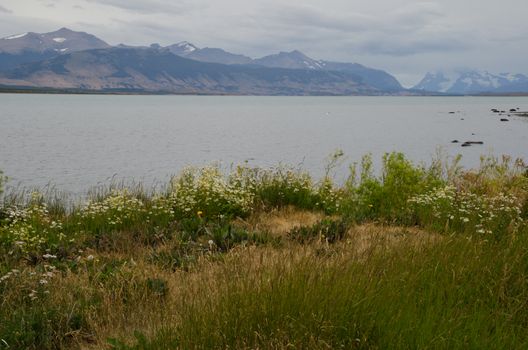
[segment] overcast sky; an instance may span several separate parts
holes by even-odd
[[[164,45],[186,40],[200,47],[220,47],[232,52],[257,57],[280,51],[301,50],[312,58],[355,62],[386,70],[394,75],[406,86],[416,83],[428,70],[476,68],[496,73],[503,72],[528,73],[528,0],[340,0],[104,0],[0,0],[0,37],[31,31],[48,32],[64,27],[94,34],[111,44],[124,43],[138,45],[157,43]]]

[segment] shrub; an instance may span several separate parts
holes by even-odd
[[[178,269],[188,270],[197,263],[199,257],[205,255],[209,250],[209,248],[198,243],[190,241],[186,241],[180,242],[171,247],[158,249],[151,253],[148,260],[164,269],[175,271]]]
[[[346,221],[342,220],[324,219],[311,226],[303,226],[294,228],[288,232],[288,237],[293,240],[303,243],[307,243],[317,239],[330,243],[334,243],[344,238],[348,230],[349,226]]]
[[[217,218],[221,216],[233,217],[234,216],[244,216],[248,215],[252,208],[253,198],[253,193],[251,190],[251,178],[247,177],[242,168],[238,168],[234,173],[227,177],[223,175],[218,167],[206,167],[201,169],[189,168],[183,171],[181,175],[171,181],[170,199],[177,217],[182,218],[194,217],[198,215],[208,218]]]
[[[294,206],[301,209],[312,210],[321,210],[329,214],[335,213],[339,210],[341,198],[340,196],[341,192],[337,189],[330,177],[326,176],[320,182],[316,183],[308,173],[290,168],[284,167],[280,167],[276,169],[264,170],[259,171],[256,183],[255,195],[258,202],[265,207],[271,208],[276,207]]]
[[[5,217],[0,223],[0,244],[13,255],[21,254],[24,255],[41,255],[46,252],[57,251],[61,246],[65,246],[72,242],[73,237],[68,237],[64,232],[62,222],[56,219],[50,215],[47,205],[42,199],[42,195],[36,192],[32,194],[30,202],[24,207],[15,206],[4,208],[5,213]]]
[[[502,193],[493,196],[479,195],[458,190],[451,186],[443,187],[409,199],[409,206],[418,224],[431,228],[438,232],[452,232],[475,233],[489,236],[502,237],[519,226],[523,220],[521,216],[522,210],[520,202],[513,195]]]
[[[361,173],[358,182],[354,166],[351,170],[351,176],[347,182],[343,213],[358,221],[381,219],[385,221],[406,221],[407,200],[416,195],[427,191],[444,183],[434,167],[428,170],[423,167],[413,165],[402,153],[384,154],[381,176],[377,177],[372,174],[372,158],[368,155],[363,158],[361,166]]]
[[[211,249],[225,252],[240,244],[259,244],[276,243],[276,240],[266,232],[250,232],[246,229],[235,225],[229,222],[219,222],[208,225],[205,229],[210,240],[209,242]]]

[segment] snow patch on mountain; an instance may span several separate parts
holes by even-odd
[[[6,40],[11,40],[21,38],[27,35],[29,33],[25,32],[27,33],[18,34],[10,36],[3,38]]]
[[[197,47],[190,43],[186,41],[182,41],[184,42],[177,43],[176,46],[180,48],[186,53],[190,53],[197,50]]]
[[[458,94],[490,93],[497,92],[517,92],[523,90],[525,85],[528,84],[528,77],[521,74],[504,73],[494,74],[487,71],[482,71],[471,70],[451,73],[441,72],[428,72],[425,76],[413,89],[435,92]]]
[[[66,41],[68,39],[64,38],[53,38],[52,40],[58,43],[62,43]]]

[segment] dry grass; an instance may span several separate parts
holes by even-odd
[[[399,244],[408,244],[416,248],[426,245],[434,243],[441,239],[444,236],[415,227],[405,227],[382,225],[369,223],[352,227],[348,232],[348,242],[353,242],[355,249],[359,252],[365,252],[377,247],[388,247],[395,246]]]
[[[367,224],[351,228],[346,239],[333,245],[318,241],[305,245],[288,242],[281,247],[261,246],[238,246],[222,256],[212,254],[200,256],[196,264],[187,271],[179,270],[174,272],[160,267],[152,263],[149,258],[154,250],[170,249],[174,242],[167,242],[155,248],[132,249],[128,246],[126,253],[122,251],[109,252],[96,256],[95,264],[99,264],[103,261],[119,260],[124,262],[119,272],[121,277],[116,277],[115,286],[111,288],[103,284],[95,284],[90,281],[88,271],[70,273],[65,277],[53,283],[61,287],[56,290],[57,296],[62,295],[62,287],[71,290],[79,290],[86,294],[95,293],[101,296],[101,306],[88,317],[89,328],[93,330],[93,343],[86,343],[84,338],[82,344],[83,348],[94,349],[104,347],[108,338],[117,338],[132,342],[134,331],[139,330],[148,337],[164,326],[174,326],[178,324],[178,316],[181,312],[182,299],[193,303],[192,297],[207,285],[209,299],[219,298],[222,292],[220,276],[233,274],[233,269],[237,269],[236,276],[259,276],[266,271],[279,269],[286,273],[303,261],[315,258],[320,262],[321,266],[334,264],[339,260],[346,261],[350,259],[359,260],[373,251],[386,246],[411,246],[417,248],[437,240],[437,237],[419,229],[382,226]],[[322,214],[307,212],[289,208],[250,218],[245,224],[254,228],[265,229],[276,235],[284,236],[288,230],[296,226],[313,224],[322,218]],[[139,285],[149,278],[159,279],[167,282],[168,292],[162,299],[150,295],[143,290],[135,290],[132,303],[123,301],[121,297],[129,289],[135,285]],[[262,279],[255,277],[253,283],[261,283]]]
[[[289,275],[305,261],[317,261],[317,266],[323,268],[352,260],[360,262],[373,252],[386,247],[407,246],[418,248],[435,240],[434,235],[417,229],[366,224],[352,227],[343,240],[331,245],[322,239],[303,244],[288,238],[287,233],[294,227],[313,225],[326,217],[321,213],[287,207],[280,210],[256,214],[245,221],[239,220],[236,224],[255,232],[266,232],[281,240],[281,244],[239,245],[225,253],[204,249],[191,252],[194,261],[184,268],[169,268],[152,258],[162,253],[172,259],[171,252],[179,251],[183,243],[180,238],[164,239],[146,244],[132,232],[120,232],[108,237],[96,248],[86,248],[79,252],[76,264],[59,269],[44,287],[48,292],[31,303],[38,303],[45,310],[59,307],[60,320],[66,324],[79,315],[83,320],[82,330],[68,333],[66,337],[68,344],[60,347],[91,349],[107,348],[110,337],[133,343],[133,333],[138,330],[147,337],[154,337],[162,327],[177,327],[187,304],[202,303],[203,299],[220,300],[225,294],[226,278],[248,279],[257,288],[267,288],[264,276],[272,271]],[[21,275],[34,277],[20,280],[18,287],[8,289],[9,293],[3,295],[5,305],[15,305],[22,294],[39,287],[38,281],[42,266],[27,266]],[[165,283],[163,292],[159,295],[148,288],[148,283],[153,280]]]
[[[236,223],[247,229],[253,231],[268,232],[276,237],[284,237],[293,227],[310,226],[324,218],[324,214],[320,212],[307,211],[296,208],[292,206],[280,209],[275,209],[268,212],[258,212],[246,220],[240,220]]]

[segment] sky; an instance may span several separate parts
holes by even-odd
[[[485,70],[495,73],[507,72],[528,74],[528,0],[522,0],[340,0],[121,0],[0,0],[0,37],[27,32],[48,32],[64,27],[93,34],[111,44],[148,45],[152,43],[167,45],[186,40],[200,47],[218,47],[255,58],[282,51],[299,50],[316,59],[361,63],[367,66],[383,69],[394,75],[406,86],[415,85],[427,71],[472,69]]]

